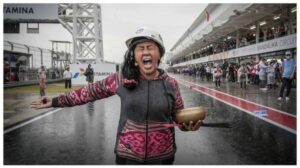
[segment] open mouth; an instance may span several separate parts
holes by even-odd
[[[143,68],[145,70],[150,71],[154,69],[155,69],[156,65],[155,67],[156,63],[155,65],[155,59],[152,58],[152,56],[143,56],[141,62],[142,66],[140,67]]]
[[[152,59],[150,58],[145,58],[147,59],[143,59],[143,63],[144,65],[148,65],[152,64]]]
[[[150,59],[146,60],[143,60],[143,64],[145,65],[152,64],[152,60]]]

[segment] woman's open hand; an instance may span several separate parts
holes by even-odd
[[[193,121],[189,121],[191,122],[187,125],[186,123],[183,123],[181,127],[179,128],[183,131],[197,131],[200,127],[202,124],[202,120],[198,120],[197,123],[194,124]]]
[[[30,105],[31,108],[36,109],[50,108],[52,105],[52,99],[48,97],[43,97],[39,99],[32,102]]]

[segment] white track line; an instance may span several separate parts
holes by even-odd
[[[218,98],[219,97],[215,97],[209,94],[197,89],[198,88],[192,88],[192,89],[202,93],[203,94],[204,94],[215,99],[219,100],[219,101],[224,103],[230,106],[238,109],[242,111],[255,117],[263,120],[267,122],[277,126],[294,134],[296,134],[296,130],[290,128],[275,122],[269,119],[262,117],[260,117],[256,115],[252,112],[245,109],[242,109],[241,107],[228,103],[227,102],[223,100]],[[189,88],[190,86],[181,82],[178,82],[181,84]]]
[[[12,127],[6,130],[4,130],[4,134],[8,133],[19,128],[29,124],[33,122],[43,118],[47,116],[55,113],[63,109],[61,108],[57,108],[59,109],[55,109],[51,111],[47,112],[46,113],[31,119],[25,122],[18,125]]]

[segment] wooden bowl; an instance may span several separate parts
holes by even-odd
[[[193,123],[195,123],[199,120],[204,120],[206,116],[206,111],[204,107],[200,106],[197,107],[187,108],[180,110],[179,109],[176,113],[176,122],[179,124],[184,123],[189,124],[191,120]]]

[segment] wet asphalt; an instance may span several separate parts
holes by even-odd
[[[114,148],[117,128],[120,112],[120,100],[118,96],[114,96],[109,98],[79,106],[64,109],[8,133],[4,134],[4,165],[111,165],[115,164]],[[195,92],[184,86],[179,85],[186,108],[201,105],[208,108],[208,114],[205,123],[215,123],[229,125],[229,128],[221,128],[201,127],[198,131],[192,132],[182,132],[176,128],[176,139],[177,149],[174,165],[296,165],[296,135],[243,112],[202,94]]]

